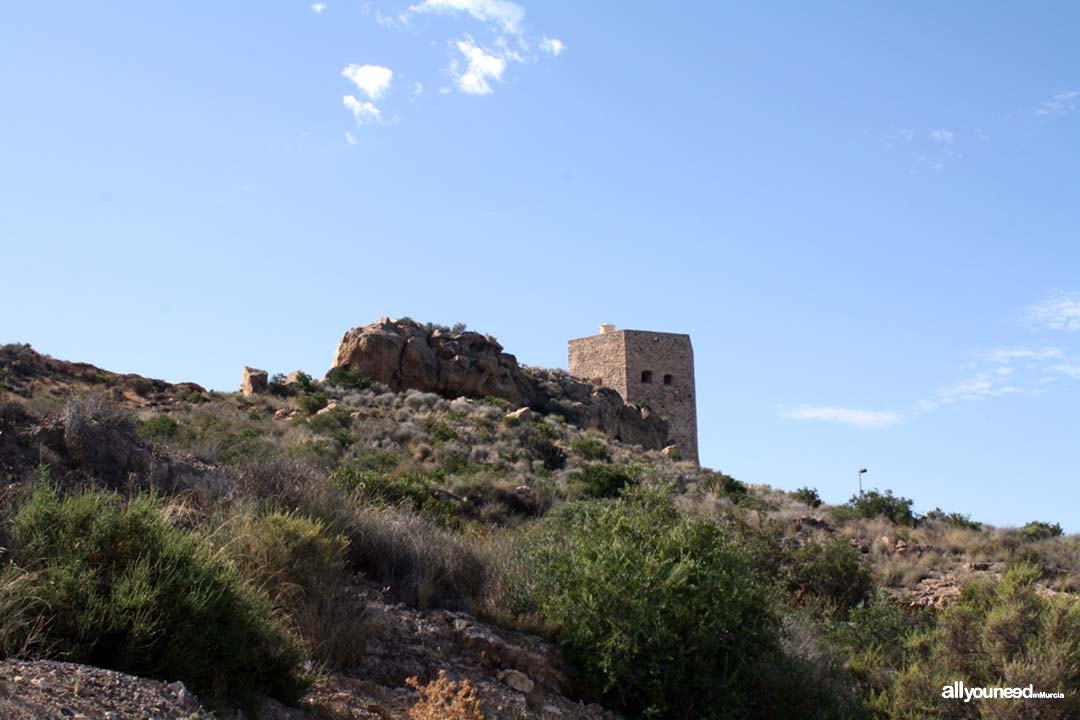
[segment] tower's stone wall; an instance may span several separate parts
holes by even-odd
[[[643,402],[668,420],[671,438],[683,459],[698,462],[696,411],[696,394],[692,343],[688,335],[630,330],[623,330],[572,340],[569,344],[569,370],[571,374],[616,389],[627,403]]]
[[[569,341],[569,372],[573,375],[585,380],[614,389],[626,400],[627,391],[626,356],[625,337],[622,332],[611,332]]]

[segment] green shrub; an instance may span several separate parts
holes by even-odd
[[[166,415],[160,415],[140,422],[138,428],[139,435],[154,440],[170,440],[176,438],[180,429],[180,423],[175,419]]]
[[[736,502],[740,501],[749,495],[749,489],[747,485],[728,475],[721,472],[711,471],[707,471],[706,475],[702,482],[704,489],[715,494],[726,496]]]
[[[795,500],[807,505],[812,508],[817,508],[821,506],[823,502],[816,488],[802,487],[790,493],[790,496]]]
[[[904,666],[897,672],[893,686],[876,701],[877,709],[891,718],[985,717],[1058,719],[1080,718],[1080,604],[1070,598],[1046,598],[1037,591],[1038,568],[1017,566],[1007,571],[1002,581],[976,583],[965,588],[959,601],[942,611],[935,627],[910,635],[904,645]],[[970,687],[1011,687],[1033,685],[1036,691],[1063,692],[1065,698],[1041,700],[1005,699],[970,703],[942,698],[942,688],[958,680]]]
[[[306,394],[300,396],[297,401],[300,410],[304,415],[311,416],[327,406],[328,402],[328,398],[324,392],[315,392],[314,393]]]
[[[259,517],[245,516],[236,521],[233,536],[227,546],[228,554],[243,574],[268,593],[277,610],[286,613],[294,629],[304,640],[317,658],[331,667],[346,668],[356,663],[363,655],[365,635],[362,604],[350,599],[346,570],[348,537],[329,531],[322,522],[290,513],[273,512]]]
[[[940,522],[950,527],[960,529],[966,529],[976,531],[980,531],[984,528],[981,523],[971,520],[970,516],[955,512],[947,513],[939,508],[935,508],[924,515],[923,519],[927,521],[933,521]]]
[[[427,417],[421,423],[435,444],[447,443],[458,438],[457,432],[449,425],[445,422],[434,417]]]
[[[603,464],[593,464],[571,474],[570,479],[570,486],[571,494],[577,497],[594,498],[607,498],[616,497],[627,487],[636,484],[637,480],[634,474],[626,468]]]
[[[534,431],[528,435],[525,442],[526,447],[531,456],[542,461],[544,469],[551,471],[562,469],[566,463],[567,457],[565,452],[557,445],[549,439]]]
[[[115,496],[95,491],[64,498],[51,488],[39,487],[18,514],[15,523],[18,562],[34,571],[40,580],[32,589],[48,608],[47,643],[60,655],[71,660],[153,677],[182,680],[197,692],[221,698],[246,699],[263,692],[288,701],[296,701],[307,688],[295,673],[301,654],[274,617],[266,596],[244,581],[226,564],[213,558],[206,543],[193,534],[168,524],[156,499],[141,497],[125,502]]]
[[[1025,540],[1034,541],[1055,537],[1063,536],[1063,530],[1058,522],[1051,524],[1046,522],[1038,521],[1031,521],[1023,526],[1020,530],[1020,534]]]
[[[885,517],[895,524],[911,526],[916,525],[916,517],[911,509],[913,500],[894,495],[890,489],[881,494],[875,489],[852,497],[846,505],[833,508],[833,518],[840,522],[858,518],[865,519],[872,519],[878,517]]]
[[[610,462],[611,456],[606,444],[602,440],[583,435],[579,435],[572,440],[571,445],[571,450],[578,456],[585,460],[596,461]]]
[[[297,388],[293,385],[286,382],[286,375],[282,373],[277,373],[272,376],[268,384],[268,390],[272,395],[283,398],[290,397],[297,394]]]
[[[647,717],[710,718],[736,714],[747,707],[757,665],[777,649],[777,627],[763,587],[747,566],[743,549],[721,525],[681,517],[670,499],[655,491],[636,490],[615,501],[592,501],[565,505],[540,525],[521,565],[533,574],[528,578],[525,607],[557,627],[560,644],[590,682],[612,702]]]
[[[356,390],[364,390],[372,387],[373,382],[359,371],[343,367],[334,367],[327,375],[326,382],[331,385],[347,389]]]
[[[789,590],[799,599],[809,596],[822,600],[829,605],[844,613],[869,598],[874,587],[871,573],[849,541],[843,537],[835,537],[823,543],[807,543],[792,551],[786,573],[786,582]]]

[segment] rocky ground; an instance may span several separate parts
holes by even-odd
[[[65,718],[71,720],[126,720],[130,719],[163,720],[200,720],[214,718],[180,682],[168,684],[89,666],[50,661],[30,662],[10,660],[0,662],[0,716],[6,720],[40,720]]]
[[[265,720],[376,720],[405,719],[420,695],[404,681],[413,676],[426,683],[443,671],[454,681],[469,680],[481,699],[486,717],[493,720],[615,719],[615,715],[597,705],[568,699],[582,692],[570,668],[551,645],[535,637],[490,626],[465,613],[440,610],[420,611],[394,601],[375,585],[365,584],[360,590],[365,598],[370,631],[365,660],[349,673],[323,677],[298,708],[290,708],[268,699],[258,715]],[[11,660],[0,662],[0,718],[7,720],[58,718],[94,720],[195,720],[218,717],[204,706],[181,682],[167,683],[73,663]]]

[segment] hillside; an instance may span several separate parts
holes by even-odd
[[[453,696],[438,676],[470,683],[486,718],[690,717],[943,717],[939,686],[960,678],[971,684],[1019,684],[1066,692],[1064,700],[967,705],[957,717],[1080,717],[1080,543],[1049,522],[997,529],[942,510],[916,518],[908,500],[875,490],[840,507],[822,504],[812,489],[772,489],[678,460],[666,447],[666,424],[652,412],[560,372],[522,366],[488,335],[387,318],[345,334],[331,372],[267,376],[245,370],[245,392],[226,393],[128,375],[42,356],[25,345],[0,346],[0,653],[0,707],[15,717],[38,717],[36,678],[78,688],[78,675],[113,672],[108,682],[141,697],[174,704],[176,680],[184,682],[188,715],[261,706],[268,717],[394,718],[425,717],[419,686]],[[123,712],[120,706],[71,700],[71,713]],[[465,692],[453,717],[476,717]]]

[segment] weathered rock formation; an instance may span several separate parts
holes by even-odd
[[[603,431],[622,441],[658,451],[668,443],[668,429],[666,421],[647,407],[627,405],[616,391],[576,379],[562,372],[520,366],[514,355],[507,353],[493,337],[470,331],[456,332],[445,328],[425,326],[408,319],[392,321],[385,317],[370,325],[349,330],[339,344],[332,367],[353,370],[396,391],[412,389],[438,393],[447,397],[498,397],[518,406],[527,406],[539,412],[559,414],[580,427]]]
[[[247,397],[266,392],[268,388],[268,382],[269,378],[268,371],[249,367],[244,367],[242,371],[242,376],[240,389],[242,394]]]

